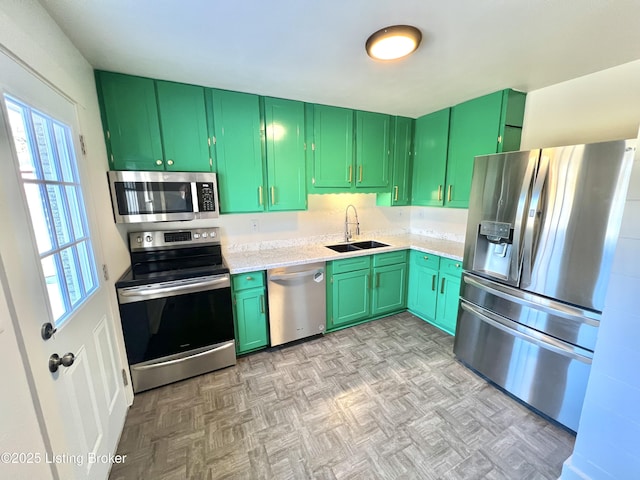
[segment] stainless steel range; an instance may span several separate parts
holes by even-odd
[[[128,234],[132,265],[116,283],[123,331],[134,391],[138,392],[236,364],[231,291],[229,271],[222,259],[218,228],[191,230],[138,232]]]

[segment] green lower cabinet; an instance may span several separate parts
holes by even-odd
[[[460,261],[443,258],[434,255],[412,250],[410,254],[410,260],[408,288],[408,308],[410,312],[454,336],[456,326],[462,270]]]
[[[327,329],[331,329],[344,326],[370,317],[370,293],[369,289],[370,277],[370,269],[352,271],[332,275],[331,287],[332,293],[331,297],[330,312]]]
[[[329,262],[327,268],[328,281],[327,292],[327,331],[335,330],[400,311],[406,310],[406,284],[407,274],[406,251],[396,251],[368,256],[356,257]]]
[[[459,275],[451,274],[441,274],[439,280],[440,284],[438,294],[438,299],[435,319],[434,323],[449,334],[454,335],[456,327],[461,279]]]
[[[248,274],[234,275],[232,281],[234,293],[233,298],[234,321],[236,341],[236,353],[241,354],[266,347],[269,343],[268,324],[266,304],[266,292],[264,286],[264,272],[252,272]]]
[[[402,310],[406,308],[406,293],[407,269],[406,262],[401,264],[389,265],[381,267],[374,267],[373,274],[372,309],[371,308],[371,316],[378,316]]]
[[[436,314],[438,278],[439,257],[412,250],[410,256],[411,260],[409,271],[407,307],[413,313],[423,318],[435,318]]]

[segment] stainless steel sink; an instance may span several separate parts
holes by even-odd
[[[328,248],[339,253],[344,253],[354,251],[358,251],[376,248],[385,247],[389,245],[382,243],[374,241],[363,241],[357,242],[344,244],[340,244],[325,246]]]
[[[363,249],[367,249],[385,247],[389,245],[383,243],[371,240],[367,241],[355,242],[350,245],[352,245],[358,248]]]

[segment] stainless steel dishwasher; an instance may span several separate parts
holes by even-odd
[[[324,332],[326,321],[326,301],[325,262],[314,263],[271,269],[267,271],[270,332],[271,345],[275,346]]]

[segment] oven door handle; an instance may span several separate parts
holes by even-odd
[[[202,277],[189,281],[165,282],[158,286],[148,285],[118,289],[118,298],[120,304],[137,302],[153,299],[168,297],[230,287],[230,278],[228,274],[225,275]]]

